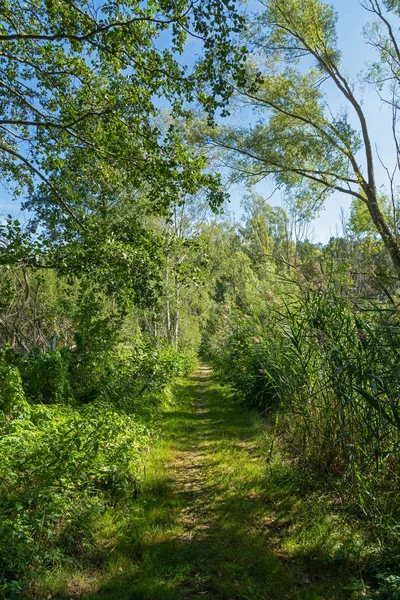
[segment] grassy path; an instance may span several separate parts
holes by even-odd
[[[187,598],[262,600],[294,599],[325,600],[357,597],[343,589],[353,566],[329,557],[321,537],[328,536],[331,544],[335,534],[334,528],[312,522],[304,528],[307,510],[306,501],[293,497],[290,486],[283,477],[279,496],[270,481],[265,459],[267,440],[265,430],[256,415],[243,409],[226,389],[218,385],[204,367],[178,391],[179,403],[166,413],[163,436],[149,456],[143,488],[132,514],[125,520],[123,531],[110,533],[110,552],[91,593],[75,593],[70,587],[70,598],[79,597],[88,600],[177,600]],[[302,541],[301,531],[307,529],[308,533]],[[303,523],[300,533],[297,521]]]

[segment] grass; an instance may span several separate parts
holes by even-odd
[[[207,380],[204,392],[199,393],[201,377],[197,374],[177,389],[177,402],[164,413],[162,436],[149,455],[146,463],[140,495],[123,511],[110,508],[108,514],[100,515],[95,530],[98,550],[83,563],[60,568],[40,582],[37,597],[53,599],[80,598],[84,600],[177,600],[187,598],[262,600],[320,600],[361,598],[347,587],[357,572],[357,557],[364,540],[351,531],[334,506],[299,475],[295,468],[278,456],[270,466],[265,460],[270,442],[266,428],[258,416],[241,406],[226,387],[221,386],[212,376]]]

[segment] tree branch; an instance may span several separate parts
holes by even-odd
[[[22,162],[31,171],[45,183],[51,190],[58,200],[62,207],[66,210],[82,230],[87,231],[86,227],[84,225],[78,218],[68,204],[62,197],[57,190],[52,182],[41,173],[30,161],[20,154],[14,150],[0,143],[0,149],[16,158]]]

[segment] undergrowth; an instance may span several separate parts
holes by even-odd
[[[354,600],[362,597],[360,590],[352,589],[352,578],[364,564],[366,537],[362,529],[348,523],[330,494],[322,491],[298,466],[287,459],[279,447],[268,465],[265,460],[271,440],[271,432],[257,413],[241,406],[228,387],[219,385],[214,378],[207,386],[203,408],[196,410],[199,381],[193,378],[177,388],[176,402],[166,408],[163,418],[163,433],[147,458],[139,496],[132,500],[127,510],[109,511],[102,516],[95,531],[99,551],[85,563],[62,566],[41,579],[38,596],[62,600],[74,595],[85,600],[177,600],[193,596],[217,600],[236,598],[248,600]]]
[[[272,305],[261,315],[255,316],[225,305],[221,321],[208,350],[218,366],[220,375],[248,405],[257,409],[270,424],[273,435],[266,456],[267,461],[272,461],[277,448],[281,447],[290,459],[309,479],[321,482],[332,495],[349,523],[358,522],[367,533],[370,551],[368,572],[373,588],[368,597],[396,599],[400,594],[399,481],[400,408],[398,402],[399,379],[400,323],[398,309],[395,303],[349,297],[333,282],[324,289],[299,289]],[[357,577],[354,586],[365,586]]]
[[[52,572],[64,565],[73,564],[92,553],[96,543],[93,524],[110,510],[121,510],[137,493],[145,455],[158,427],[161,408],[170,398],[169,387],[176,377],[183,375],[193,368],[193,357],[178,354],[168,347],[154,346],[138,360],[136,351],[120,348],[114,353],[114,371],[108,371],[111,358],[103,367],[102,379],[108,381],[90,402],[79,401],[69,393],[73,388],[71,377],[75,372],[70,367],[71,358],[57,351],[47,355],[33,355],[27,359],[3,353],[0,370],[0,597],[5,598],[29,597],[42,571]],[[67,381],[58,379],[61,370]]]

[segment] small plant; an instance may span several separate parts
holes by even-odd
[[[0,363],[0,419],[2,414],[3,419],[7,420],[24,415],[29,414],[29,405],[26,400],[18,367]]]
[[[71,394],[69,375],[68,353],[56,350],[45,354],[34,352],[30,358],[24,362],[22,373],[25,390],[28,397],[35,402],[52,403],[66,401]]]

